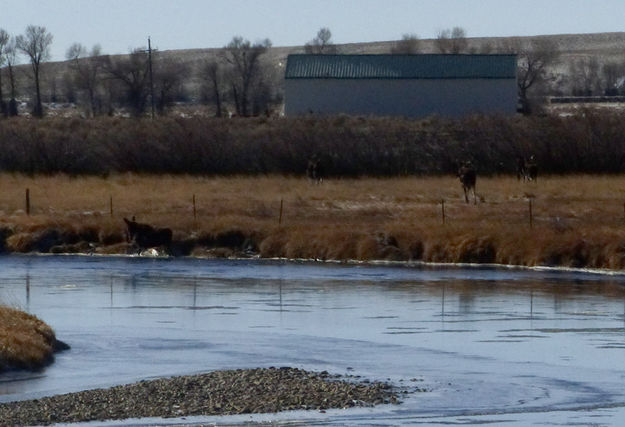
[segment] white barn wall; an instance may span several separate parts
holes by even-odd
[[[338,114],[392,116],[422,117],[434,114],[451,117],[459,117],[474,113],[515,114],[517,106],[517,84],[515,79],[285,79],[285,115],[290,116],[313,114],[329,115]]]

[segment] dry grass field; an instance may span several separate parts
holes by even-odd
[[[119,175],[106,178],[57,176],[33,178],[0,174],[0,227],[8,252],[82,252],[125,253],[132,249],[125,242],[123,217],[136,216],[137,221],[173,230],[174,241],[171,252],[176,255],[215,256],[237,256],[251,253],[266,257],[310,258],[326,260],[419,260],[431,262],[465,262],[563,266],[620,269],[625,267],[625,180],[619,176],[565,176],[539,177],[537,182],[520,182],[509,176],[477,179],[478,204],[465,204],[460,183],[456,177],[329,179],[316,186],[303,178],[275,176],[211,178],[206,177]],[[25,191],[28,187],[31,200],[31,215],[25,213]],[[530,199],[533,207],[530,225]]]

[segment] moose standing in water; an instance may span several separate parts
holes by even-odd
[[[468,192],[472,191],[473,194],[474,204],[477,204],[476,194],[475,190],[476,184],[476,171],[471,162],[467,161],[457,170],[457,176],[458,176],[463,188],[465,198],[465,202],[469,204]]]
[[[164,247],[168,249],[171,245],[172,239],[172,230],[169,228],[156,228],[150,225],[141,223],[135,221],[134,215],[131,220],[124,218],[123,219],[127,227],[127,238],[129,242],[136,244],[139,248],[144,249],[156,247]]]

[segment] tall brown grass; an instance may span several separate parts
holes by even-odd
[[[48,325],[36,317],[17,309],[0,305],[0,371],[11,368],[17,368],[34,369],[40,367],[52,359],[56,341],[54,332]]]
[[[252,252],[264,257],[371,260],[375,259],[544,265],[621,269],[625,267],[625,182],[618,176],[582,175],[539,177],[538,182],[523,183],[510,176],[478,177],[477,190],[479,201],[477,205],[464,203],[461,186],[456,177],[449,176],[429,177],[327,179],[320,185],[314,185],[303,178],[288,176],[228,177],[164,176],[125,174],[102,177],[73,178],[65,175],[28,177],[3,173],[0,177],[0,232],[6,251],[81,252],[125,252],[123,217],[136,216],[137,220],[174,230],[173,252],[178,255],[229,256]],[[32,211],[29,217],[24,212],[24,192],[30,188]],[[529,218],[529,199],[532,203],[532,227]],[[442,199],[445,203],[445,225],[442,219]],[[113,217],[109,214],[111,197],[113,201]],[[196,202],[195,218],[192,201],[194,195]],[[280,224],[281,200],[284,205]]]

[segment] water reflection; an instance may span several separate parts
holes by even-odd
[[[26,310],[29,311],[30,309],[30,275],[27,271],[25,280],[26,296]]]
[[[80,257],[0,257],[0,300],[25,308],[51,324],[61,339],[72,344],[72,351],[59,355],[55,364],[37,375],[13,373],[0,382],[0,401],[128,382],[152,377],[235,367],[287,365],[342,373],[353,372],[375,379],[390,379],[398,383],[420,376],[432,393],[413,398],[399,408],[381,408],[367,413],[367,419],[401,415],[416,418],[426,414],[447,417],[478,409],[483,413],[541,411],[592,405],[617,405],[625,402],[620,379],[625,376],[625,290],[623,277],[546,271],[478,270],[295,264],[276,262],[187,260],[103,259]]]

